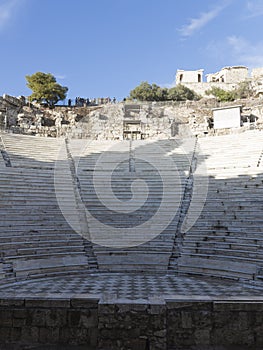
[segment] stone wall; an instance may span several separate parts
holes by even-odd
[[[163,350],[167,348],[166,319],[166,308],[164,300],[155,299],[133,301],[127,300],[114,300],[114,298],[110,298],[109,300],[101,300],[99,304],[99,332],[98,349],[109,350],[121,349],[144,350],[148,349],[155,350]]]
[[[235,83],[235,84],[245,80],[249,77],[248,72],[248,68],[244,66],[233,66],[231,67],[225,67],[223,68],[218,72],[210,74],[207,74],[207,81],[209,82],[213,82],[213,81],[217,82],[230,83]]]
[[[197,104],[188,102],[190,103],[143,103],[137,104],[138,108],[133,110],[132,113],[127,113],[132,105],[119,104],[114,106],[107,106],[91,114],[85,121],[80,123],[79,127],[85,135],[94,139],[103,140],[116,140],[125,138],[124,133],[124,123],[128,121],[138,121],[140,125],[137,129],[139,128],[141,132],[137,134],[136,138],[159,139],[168,139],[177,136],[187,136],[190,134],[196,134],[208,132],[209,126],[208,119],[212,117],[212,113],[211,108],[207,107],[201,108],[197,108]]]
[[[235,104],[242,104],[242,126],[239,131],[246,130],[251,127],[261,129],[263,128],[263,106],[261,98],[236,101],[232,103],[219,103],[213,98],[205,98],[198,101],[174,102],[154,102],[136,103],[130,102],[87,107],[57,107],[53,109],[46,108],[36,105],[23,105],[23,100],[4,95],[0,100],[0,129],[15,133],[48,137],[62,137],[89,138],[95,140],[120,140],[130,138],[145,139],[161,139],[182,136],[186,137],[190,134],[198,136],[213,135],[217,133],[213,128],[212,108],[228,106]],[[204,91],[212,84],[204,83],[190,83],[189,88],[193,85],[200,86]],[[238,130],[227,130],[221,132],[231,133]],[[129,130],[138,130],[129,134]],[[230,83],[229,88],[234,87]],[[219,83],[212,83],[218,86]]]
[[[238,83],[246,80],[249,76],[247,67],[238,66],[236,67],[226,67],[222,69],[222,71],[224,74],[225,79],[225,83]]]
[[[25,298],[4,298],[0,299],[0,344],[26,344],[30,345],[39,344],[84,344],[96,346],[97,342],[98,318],[98,300],[91,298],[77,298],[71,299],[61,295],[50,295],[49,297]]]
[[[260,68],[256,68],[252,69],[251,75],[252,79],[258,79],[263,77],[263,69],[262,67]]]
[[[0,99],[0,129],[18,133],[48,137],[59,137],[61,136],[66,137],[82,118],[87,117],[91,111],[101,108],[97,106],[81,107],[55,107],[53,110],[36,104],[27,104],[23,97],[17,98],[5,94]]]
[[[207,297],[195,297],[192,301],[185,297],[178,297],[165,301],[160,298],[150,298],[146,300],[122,300],[105,296],[100,299],[91,295],[84,295],[71,297],[61,294],[51,294],[53,295],[31,297],[9,297],[0,299],[0,345],[7,344],[19,345],[60,344],[85,345],[104,350],[122,349],[143,350],[188,349],[195,346],[204,349],[209,346],[219,346],[223,349],[232,346],[263,348],[263,298],[244,300],[227,299],[213,300]]]
[[[229,83],[211,82],[204,82],[200,83],[184,83],[182,84],[194,91],[199,95],[203,97],[210,97],[213,95],[208,95],[207,96],[206,91],[212,89],[210,88],[216,87],[227,91],[231,91],[235,89],[237,86],[237,84],[233,83]]]
[[[263,300],[243,300],[238,301],[232,300],[224,300],[212,301],[204,300],[172,302],[167,302],[167,342],[168,348],[187,349],[191,346],[199,346],[203,349],[209,346],[221,346],[220,349],[224,349],[234,345],[243,349],[247,346],[254,349],[257,347],[262,348],[263,344]]]
[[[199,101],[191,101],[178,103],[145,103],[137,104],[137,109],[134,108],[132,114],[129,114],[129,118],[126,117],[125,104],[120,104],[113,106],[107,106],[90,114],[85,123],[79,126],[84,134],[94,139],[109,140],[124,139],[124,123],[127,119],[140,122],[141,133],[135,137],[151,139],[168,139],[172,137],[186,137],[190,135],[200,136],[214,135],[219,132],[213,128],[213,118],[212,109],[215,107],[229,107],[238,104],[242,105],[241,116],[241,123],[242,127],[239,128],[219,130],[220,134],[224,133],[241,132],[252,128],[263,129],[263,106],[258,99],[249,101],[248,105],[246,100],[236,101],[232,103],[216,103],[214,99],[209,100],[205,99]]]

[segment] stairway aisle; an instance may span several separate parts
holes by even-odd
[[[81,197],[86,209],[89,228],[94,250],[97,257],[100,271],[146,271],[166,272],[173,247],[179,215],[181,202],[189,170],[189,160],[175,140],[170,140],[153,142],[142,140],[138,141],[113,141],[105,143],[93,141],[88,143],[80,158],[75,154]],[[70,141],[70,148],[74,148],[74,142]],[[190,146],[193,153],[194,141]]]

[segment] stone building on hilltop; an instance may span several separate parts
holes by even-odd
[[[243,66],[234,66],[230,67],[225,67],[223,68],[218,72],[206,75],[208,84],[209,83],[216,82],[226,83],[227,85],[228,83],[235,84],[245,80],[249,78],[248,69],[247,67]]]
[[[206,97],[206,91],[214,87],[218,87],[226,91],[230,91],[236,88],[240,82],[244,81],[249,79],[248,68],[244,66],[233,66],[231,67],[226,67],[222,68],[219,72],[208,74],[206,76],[206,82],[203,81],[203,69],[195,70],[196,71],[188,70],[190,71],[178,69],[176,73],[176,77],[175,80],[176,84],[182,84],[194,91],[201,96]]]
[[[177,70],[176,77],[176,84],[183,83],[199,83],[203,82],[203,74],[204,70],[203,69],[199,69],[199,70],[190,71],[182,70]]]

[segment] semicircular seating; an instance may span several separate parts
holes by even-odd
[[[0,162],[0,212],[1,216],[0,231],[1,254],[0,267],[1,282],[64,274],[88,273],[95,270],[99,272],[144,272],[199,275],[246,279],[259,281],[263,275],[263,239],[262,230],[263,190],[262,157],[263,133],[256,130],[233,135],[217,136],[183,140],[176,139],[151,141],[145,140],[133,142],[107,141],[88,141],[83,150],[81,140],[70,140],[46,138],[2,133],[2,156]],[[120,181],[113,183],[116,191],[114,195],[120,198],[125,192],[123,184],[130,173],[140,172],[149,183],[157,199],[161,196],[160,184],[139,157],[154,158],[158,167],[171,179],[176,174],[166,165],[165,156],[169,157],[176,166],[180,179],[178,211],[172,212],[174,196],[167,196],[167,215],[173,214],[173,220],[154,238],[134,247],[107,247],[91,242],[71,225],[73,220],[80,230],[93,230],[97,222],[90,219],[89,212],[98,210],[92,183],[96,165],[101,156],[109,154],[110,148],[119,147],[119,151],[127,154],[127,164],[121,164],[115,174]],[[191,204],[194,188],[198,190],[198,182],[195,182],[194,172],[205,163],[206,171],[201,175],[209,180],[209,184],[203,209],[192,227],[186,232],[181,232],[181,224],[192,209]],[[119,162],[114,157],[105,160],[101,168],[96,169],[102,191],[105,181],[111,177],[111,167]],[[57,162],[62,164],[56,175],[60,177],[65,214],[57,201],[56,184],[54,178]],[[124,235],[128,215],[118,215],[118,226],[123,228]],[[100,206],[101,212],[96,214],[106,222],[111,220],[111,216]],[[147,236],[154,228],[149,224],[144,227],[140,234]],[[150,210],[148,206],[140,215],[146,220]],[[153,152],[152,144],[162,150]]]

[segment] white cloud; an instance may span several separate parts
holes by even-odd
[[[245,51],[248,45],[248,43],[244,38],[235,36],[234,35],[227,38],[227,42],[235,53],[241,53]]]
[[[250,18],[254,17],[263,16],[263,4],[262,0],[255,0],[251,1],[248,1],[247,4],[248,16],[246,16]]]
[[[223,5],[214,7],[213,9],[207,12],[201,13],[199,17],[190,19],[190,23],[186,25],[184,25],[179,31],[183,37],[188,37],[192,35],[203,27],[219,15],[222,10],[228,5],[228,1],[226,4],[226,1]]]
[[[250,69],[258,67],[263,67],[263,39],[260,41],[250,41],[241,36],[233,35],[222,39],[218,41],[214,40],[209,43],[206,47],[206,54],[207,58],[209,58],[211,62],[214,61],[219,68],[225,66],[243,65],[248,67]]]
[[[55,76],[57,79],[64,80],[66,79],[66,75],[62,75],[58,74],[57,76],[55,73]]]
[[[238,62],[236,63],[248,66],[250,68],[259,67],[263,67],[263,41],[262,41],[255,43],[250,42],[241,37],[233,36],[227,38],[227,44],[231,51],[234,59]]]
[[[8,23],[11,19],[13,15],[14,15],[16,11],[15,10],[20,3],[21,5],[21,1],[17,0],[8,0],[4,1],[0,1],[0,30],[2,30]]]

